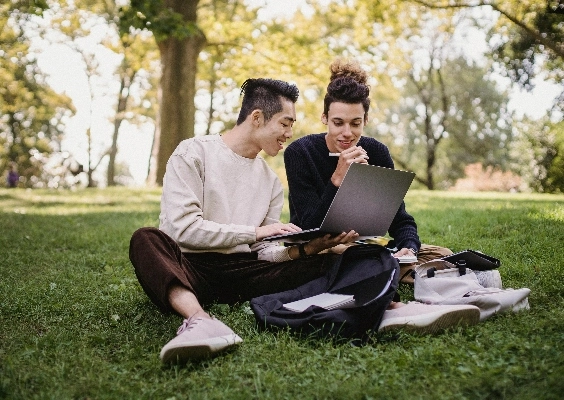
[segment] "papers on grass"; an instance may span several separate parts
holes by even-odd
[[[355,243],[360,244],[377,244],[382,246],[386,246],[389,243],[390,239],[385,237],[378,236],[370,238],[355,241]],[[397,257],[399,264],[409,264],[418,262],[417,256],[412,254],[408,254],[403,256]],[[396,253],[398,251],[397,247],[389,250]]]
[[[317,306],[328,310],[352,307],[355,303],[353,295],[323,293],[318,295],[317,295],[293,302],[284,304],[283,307],[294,312],[302,312],[311,306]]]

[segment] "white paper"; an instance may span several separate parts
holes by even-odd
[[[284,304],[283,307],[292,311],[298,312],[302,312],[309,307],[314,305],[329,310],[337,308],[345,308],[348,306],[354,305],[354,295],[348,295],[327,293],[323,293],[318,295],[289,303]]]

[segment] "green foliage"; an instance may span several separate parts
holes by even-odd
[[[197,88],[200,98],[205,94],[208,101],[196,102],[196,106],[201,115],[206,115],[206,125],[205,134],[211,134],[221,133],[235,125],[238,111],[233,108],[239,103],[224,101],[230,92],[235,93],[246,79],[263,75],[262,63],[255,61],[261,57],[263,49],[259,46],[258,55],[254,49],[256,41],[249,41],[249,35],[256,35],[260,30],[261,23],[257,18],[257,11],[250,9],[241,1],[207,1],[201,3],[198,9],[199,26],[206,35],[206,43],[199,55],[198,64]]]
[[[541,72],[548,72],[548,76],[556,83],[564,82],[564,49],[561,45],[564,41],[564,27],[561,13],[555,13],[550,6],[549,2],[528,1],[519,3],[516,7],[506,11],[512,14],[519,12],[521,21],[529,28],[524,30],[523,27],[512,23],[503,34],[504,40],[494,48],[493,58],[505,67],[506,74],[515,82],[530,91],[534,86],[532,80]],[[558,107],[564,111],[564,91],[559,99]],[[495,36],[499,31],[499,26],[490,34]],[[499,7],[507,7],[510,5],[500,4]],[[514,2],[507,2],[514,6]]]
[[[428,9],[435,9],[456,10],[482,7],[491,9],[499,15],[496,25],[491,29],[488,40],[492,45],[492,57],[499,65],[503,67],[506,74],[516,83],[529,90],[533,87],[532,79],[536,76],[548,73],[549,78],[556,84],[561,84],[564,80],[564,26],[562,22],[562,2],[558,0],[548,0],[544,1],[534,0],[481,0],[477,1],[461,0],[448,1],[410,0],[414,3],[422,5]],[[555,107],[564,110],[564,91],[555,100]],[[560,12],[554,12],[560,6]]]
[[[526,146],[534,168],[533,173],[530,179],[530,185],[536,191],[550,193],[564,193],[564,122],[557,123],[549,123],[536,129],[531,129],[525,132],[525,139],[524,146]]]
[[[49,178],[43,176],[43,166],[51,153],[59,148],[66,122],[75,111],[70,99],[53,91],[45,81],[45,76],[38,67],[34,55],[29,52],[29,40],[21,26],[26,22],[19,10],[10,12],[8,5],[0,5],[0,76],[5,84],[0,86],[0,174],[3,174],[10,162],[16,163],[24,185],[30,187]]]
[[[124,33],[129,33],[131,29],[144,29],[152,31],[157,41],[161,41],[171,37],[181,40],[201,33],[195,21],[186,21],[183,15],[176,11],[171,7],[166,7],[164,0],[131,0],[128,5],[121,7],[119,11],[120,30]]]
[[[120,33],[118,24],[119,20],[119,10],[114,1],[101,2],[96,0],[78,0],[52,3],[52,7],[45,13],[50,26],[46,28],[46,32],[56,31],[61,38],[57,39],[80,56],[83,75],[75,79],[85,78],[88,83],[87,92],[91,103],[95,103],[103,98],[110,105],[115,104],[113,112],[108,115],[107,130],[86,128],[85,150],[88,154],[89,161],[86,170],[88,178],[88,186],[96,186],[92,174],[108,154],[107,183],[110,187],[116,184],[118,177],[116,164],[118,136],[123,122],[139,125],[156,120],[158,105],[156,98],[159,74],[158,51],[154,38],[150,32],[135,30]],[[111,51],[121,57],[121,61],[116,67],[111,82],[105,78],[106,64],[99,55],[101,48]],[[96,40],[96,45],[92,46],[92,41],[85,41],[99,25],[103,25],[106,30],[104,37]],[[101,111],[98,107],[90,107],[88,121],[94,121]],[[97,154],[92,148],[104,147]],[[102,142],[100,136],[111,138]],[[103,86],[98,84],[102,79],[106,82]],[[93,131],[102,132],[94,136]]]
[[[202,80],[198,86],[201,93],[213,91],[228,93],[235,93],[239,85],[248,77],[265,76],[286,80],[296,83],[302,92],[297,106],[298,122],[295,126],[295,137],[321,131],[325,128],[320,122],[323,96],[329,79],[329,65],[337,57],[355,57],[367,67],[371,77],[372,95],[378,105],[383,97],[388,98],[395,92],[388,74],[389,61],[396,49],[389,49],[387,42],[389,38],[387,30],[370,17],[379,13],[370,11],[374,4],[359,2],[353,6],[346,2],[327,2],[308,1],[308,12],[299,11],[289,18],[279,17],[272,20],[257,20],[257,10],[249,10],[239,1],[212,1],[201,3],[198,13],[199,23],[207,38],[207,43],[200,56],[198,77]],[[222,122],[224,128],[229,126],[226,118],[233,120],[236,116],[227,114],[232,111],[227,104],[209,100],[196,105],[208,114],[208,119]],[[231,99],[233,95],[227,94],[227,98]]]
[[[41,15],[45,10],[49,8],[47,0],[13,0],[5,3],[8,3],[3,7],[7,7],[11,13],[17,13],[20,17],[25,18],[29,15]]]
[[[128,259],[128,240],[137,227],[158,225],[160,190],[114,188],[103,190],[60,191],[0,189],[0,224],[7,233],[0,237],[0,398],[13,399],[292,399],[533,399],[559,399],[564,388],[564,299],[562,289],[564,266],[557,261],[564,257],[560,233],[564,218],[564,197],[560,195],[518,195],[483,193],[472,195],[444,192],[410,191],[406,200],[408,210],[415,216],[424,242],[445,245],[456,251],[471,248],[496,256],[503,262],[500,270],[505,287],[530,287],[530,311],[498,315],[473,327],[428,336],[401,334],[395,337],[377,335],[363,348],[345,342],[311,338],[301,339],[289,333],[264,331],[256,325],[247,303],[231,306],[216,304],[210,310],[245,339],[237,349],[219,357],[178,367],[162,366],[157,356],[161,348],[173,336],[181,320],[177,316],[161,314],[142,291]],[[407,301],[413,294],[411,287],[401,287],[402,297]]]
[[[116,74],[124,88],[114,97],[117,101],[116,112],[110,118],[113,123],[115,140],[122,120],[137,124],[148,122],[162,123],[155,131],[160,137],[155,142],[173,149],[178,142],[194,133],[191,113],[197,111],[198,122],[208,122],[204,133],[223,132],[235,124],[238,87],[247,77],[268,76],[295,82],[302,91],[297,107],[298,121],[295,126],[295,137],[325,130],[319,119],[331,61],[337,57],[355,57],[369,71],[372,102],[368,134],[376,136],[390,146],[401,167],[415,170],[427,187],[448,187],[461,175],[465,164],[476,162],[503,167],[514,162],[507,154],[515,135],[512,117],[506,110],[506,94],[495,91],[494,83],[486,78],[487,70],[475,65],[466,65],[463,59],[438,59],[444,76],[448,112],[444,113],[444,103],[437,76],[438,69],[424,71],[410,81],[417,63],[410,56],[409,41],[429,35],[448,37],[453,34],[452,17],[462,8],[485,5],[480,2],[371,0],[339,1],[306,1],[308,8],[288,18],[260,20],[257,8],[251,9],[241,0],[169,1],[136,0],[124,2],[90,0],[48,1],[13,1],[8,3],[12,18],[31,18],[30,13],[41,14],[50,6],[52,28],[67,36],[83,39],[95,24],[106,24],[108,35],[102,45],[125,57]],[[499,62],[515,60],[518,54],[510,47],[536,24],[548,40],[559,43],[562,29],[537,1],[502,0],[488,3],[488,7],[504,12],[491,36],[504,45],[505,56]],[[544,68],[554,72],[553,79],[561,78],[561,58],[550,56],[556,53],[536,38],[534,50],[519,48],[527,56],[544,54]],[[170,87],[183,89],[176,91],[161,87],[161,98],[157,100],[158,47],[164,64],[175,72],[160,82],[172,82]],[[424,104],[420,94],[426,90],[430,122],[448,117],[441,122],[424,127],[426,122],[418,112]],[[167,38],[183,40],[197,37],[201,40],[175,48],[165,43]],[[30,137],[23,144],[42,148],[55,143]],[[109,152],[103,148],[98,154],[90,154],[89,170],[97,166],[95,158],[101,158]],[[100,142],[89,131],[87,140],[90,149]],[[175,119],[157,117],[160,108],[168,106],[163,115],[178,115]],[[0,72],[7,81],[18,79],[0,67]],[[18,87],[16,91],[27,96],[34,89]],[[169,155],[163,154],[156,164],[165,165]],[[57,109],[56,118],[64,120],[66,111]],[[198,72],[194,83],[190,74],[180,74],[187,71]],[[528,70],[515,64],[515,71]],[[197,103],[191,102],[197,89]],[[117,151],[112,144],[111,159]],[[61,132],[51,132],[59,138]],[[181,50],[189,52],[180,57]]]
[[[149,1],[142,0],[131,2],[127,5],[120,8],[118,19],[121,33],[125,34],[133,30],[145,29],[152,32],[159,46],[161,61],[161,65],[167,66],[161,70],[159,115],[176,115],[175,119],[165,118],[159,118],[160,126],[155,129],[156,161],[152,166],[149,179],[150,183],[161,184],[168,159],[178,144],[183,140],[194,136],[195,115],[196,77],[198,56],[206,41],[205,36],[198,26],[197,13],[198,0],[185,1],[181,0],[161,1]]]
[[[508,97],[506,93],[498,89],[496,83],[487,76],[488,68],[468,60],[452,45],[452,38],[459,29],[457,19],[446,12],[425,12],[414,18],[408,7],[404,12],[407,20],[404,24],[410,27],[404,32],[399,32],[394,45],[403,47],[404,60],[398,60],[399,70],[396,74],[396,86],[402,95],[383,103],[387,106],[377,126],[367,129],[369,135],[376,137],[388,145],[396,162],[401,168],[415,171],[417,181],[430,189],[451,187],[464,173],[464,167],[469,164],[479,162],[487,166],[494,166],[505,169],[509,166],[509,145],[513,139],[512,116],[507,107]]]
[[[550,165],[547,169],[547,174],[546,179],[542,181],[543,188],[542,192],[553,193],[564,193],[564,122],[560,122],[552,127],[552,134],[554,138],[554,145],[552,151],[552,159]]]

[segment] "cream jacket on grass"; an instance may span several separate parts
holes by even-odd
[[[180,143],[168,161],[163,183],[163,187],[159,228],[177,242],[183,252],[197,253],[201,252],[240,253],[257,252],[259,259],[276,262],[289,260],[288,248],[269,242],[256,242],[255,227],[278,222],[284,201],[283,189],[278,178],[262,157],[258,156],[254,159],[245,158],[233,152],[223,141],[218,134],[187,139]]]

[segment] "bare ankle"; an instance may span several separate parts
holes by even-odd
[[[189,318],[193,318],[196,316],[199,318],[204,318],[211,319],[211,316],[206,312],[202,309],[199,310],[192,314]]]
[[[398,302],[391,302],[389,306],[388,305],[388,309],[396,309],[401,307],[405,305],[404,303]]]

